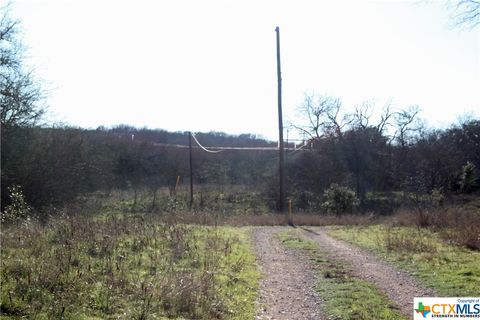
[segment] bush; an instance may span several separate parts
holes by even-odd
[[[355,192],[350,189],[346,187],[340,186],[334,183],[324,192],[324,201],[322,205],[323,209],[331,213],[339,215],[347,212],[351,212],[358,206],[359,202]]]
[[[1,214],[1,223],[15,223],[25,219],[29,217],[31,209],[27,204],[21,187],[17,185],[14,185],[7,188],[9,195],[10,199],[10,203],[6,206],[4,211]]]
[[[460,177],[460,191],[463,193],[469,193],[473,191],[475,187],[476,177],[476,169],[475,165],[471,162],[467,162],[467,164],[462,167],[462,173]]]

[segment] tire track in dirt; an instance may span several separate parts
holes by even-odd
[[[252,238],[258,261],[261,268],[262,276],[260,283],[259,311],[254,319],[287,319],[291,320],[300,319],[314,320],[325,319],[322,315],[321,310],[321,299],[315,289],[317,282],[313,263],[308,255],[300,250],[288,249],[283,246],[275,234],[283,230],[287,230],[290,228],[282,227],[258,227],[253,229]]]
[[[406,272],[395,267],[386,262],[367,251],[342,241],[334,239],[326,234],[326,228],[321,227],[319,228],[302,228],[310,239],[315,240],[319,245],[321,250],[325,252],[331,259],[350,265],[354,276],[372,283],[391,300],[394,305],[398,308],[399,312],[409,317],[413,314],[413,298],[424,296],[436,296],[433,289],[426,288],[421,285],[411,276]]]

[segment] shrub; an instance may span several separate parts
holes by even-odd
[[[4,212],[1,213],[1,223],[15,223],[22,220],[28,218],[31,211],[31,209],[26,202],[23,192],[20,186],[16,185],[11,185],[13,186],[7,187],[10,199],[10,203],[5,208]]]
[[[462,167],[462,172],[460,178],[460,191],[463,193],[469,193],[474,190],[476,179],[476,169],[475,165],[471,162],[467,162],[467,164]]]
[[[347,212],[351,212],[358,206],[359,202],[355,192],[348,188],[343,186],[340,186],[334,183],[324,192],[324,201],[322,205],[323,209],[331,213],[339,215]]]

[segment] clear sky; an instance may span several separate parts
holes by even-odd
[[[74,125],[93,128],[123,123],[141,127],[160,128],[175,131],[224,131],[228,133],[256,133],[275,140],[277,136],[277,119],[275,41],[275,27],[279,25],[281,31],[284,117],[293,123],[305,92],[310,91],[341,97],[347,110],[366,100],[374,100],[380,106],[390,99],[397,108],[419,105],[430,126],[442,126],[454,122],[459,115],[471,111],[480,115],[480,26],[473,30],[452,27],[451,13],[443,2],[425,1],[357,1],[208,0],[204,1],[192,0],[15,0],[11,14],[22,21],[24,43],[28,48],[28,63],[34,66],[36,75],[43,79],[48,89],[51,119]]]

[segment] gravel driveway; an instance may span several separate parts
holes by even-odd
[[[314,265],[308,253],[298,250],[285,248],[275,234],[282,231],[292,229],[289,227],[254,227],[252,234],[252,239],[263,278],[260,283],[259,310],[256,319],[327,319],[322,313],[322,299],[314,289],[318,283]],[[310,228],[300,228],[305,236],[317,242],[321,250],[327,255],[330,260],[337,261],[348,265],[354,276],[372,283],[391,300],[400,313],[410,317],[412,313],[413,297],[426,296],[435,296],[435,292],[420,285],[412,276],[365,250],[328,236],[326,227],[314,227]]]

